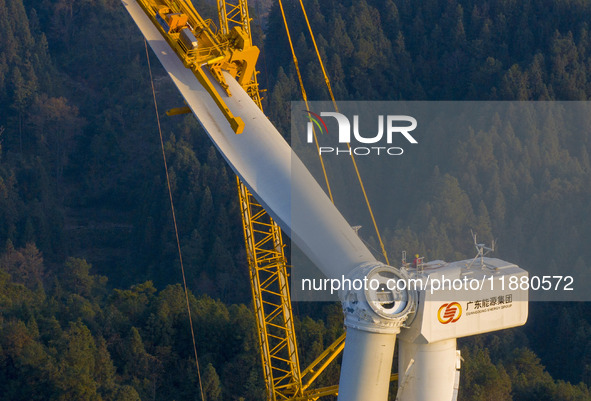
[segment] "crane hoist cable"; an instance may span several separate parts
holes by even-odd
[[[286,32],[288,39],[292,55],[293,60],[298,78],[302,94],[302,96],[306,106],[306,110],[308,113],[310,112],[309,105],[306,93],[298,63],[297,56],[296,56],[291,37],[283,6],[282,1],[278,0],[282,15]],[[334,205],[334,201],[327,174],[325,167],[324,162],[321,156],[320,157],[320,161],[324,177],[326,183],[329,196]],[[319,146],[319,145],[315,131],[313,126],[312,129],[315,143],[318,151],[320,156]]]
[[[359,169],[349,143],[347,144],[356,175],[376,233],[380,246],[383,257],[384,256],[386,264],[389,264],[388,256],[381,236],[375,218]],[[338,108],[336,100],[321,56],[302,0],[298,0],[300,4],[314,47],[324,78],[325,83],[329,92],[335,111],[338,112]],[[279,3],[292,55],[306,107],[307,111],[310,112],[308,102],[301,75],[288,27],[288,26],[281,0],[279,0]],[[330,199],[334,202],[327,176],[324,163],[319,151],[319,156],[329,193]],[[314,129],[313,130],[314,137],[317,148],[319,147]]]
[[[148,48],[146,39],[144,38],[145,47],[152,92],[158,129],[159,133],[161,147],[166,178],[171,210],[175,233],[180,264],[182,275],[186,304],[189,321],[194,354],[197,374],[201,398],[202,401],[206,401],[204,394],[196,344],[195,336],[192,319],[185,273],[179,237],[171,186],[169,177],[166,157],[157,103],[152,72],[151,68]]]

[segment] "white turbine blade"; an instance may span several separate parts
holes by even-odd
[[[320,270],[329,278],[339,278],[360,264],[375,261],[374,257],[334,206],[308,171],[276,129],[240,86],[229,74],[224,74],[232,95],[228,96],[219,85],[215,85],[224,101],[234,115],[242,118],[245,124],[243,133],[236,135],[212,98],[190,70],[186,68],[135,0],[123,0],[124,5],[199,121],[229,164],[271,216]],[[298,222],[296,232],[291,223],[291,202],[297,202],[300,209],[308,211],[305,222]]]
[[[348,326],[341,370],[338,397],[338,401],[384,401],[388,400],[388,394],[393,358],[396,337],[396,333],[375,333],[356,329]]]

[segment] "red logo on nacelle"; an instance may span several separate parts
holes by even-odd
[[[453,302],[451,303],[447,303],[442,305],[439,309],[437,313],[437,317],[440,323],[444,324],[453,323],[459,320],[462,314],[462,310],[461,305],[457,302]]]

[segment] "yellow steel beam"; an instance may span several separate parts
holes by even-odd
[[[336,340],[302,372],[302,377],[308,379],[303,384],[303,389],[305,390],[310,387],[315,380],[328,366],[342,351],[344,348],[346,334],[344,333]]]
[[[283,243],[280,229],[263,210],[262,206],[255,200],[245,186],[237,179],[245,240],[249,265],[252,292],[263,367],[268,400],[277,401],[299,396],[302,396],[302,387],[294,325],[291,307],[286,260],[283,251]]]

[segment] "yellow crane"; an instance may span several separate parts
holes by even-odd
[[[315,400],[324,395],[335,395],[339,386],[310,390],[314,381],[337,355],[341,352],[344,345],[344,334],[315,360],[309,367],[301,372],[300,366],[290,298],[287,265],[281,231],[277,225],[250,193],[244,184],[237,178],[245,242],[247,253],[260,348],[268,400]],[[223,0],[217,2],[221,33],[228,34],[232,29],[240,28],[252,45],[252,40],[247,0],[238,0],[237,4]],[[249,79],[240,84],[262,110],[261,100],[255,71]]]
[[[313,388],[314,382],[344,348],[345,333],[322,353],[303,371],[300,367],[289,288],[288,270],[281,230],[243,183],[237,178],[238,193],[245,241],[264,378],[268,401],[291,400],[316,400],[323,396],[338,394],[338,385],[321,388]],[[189,0],[138,0],[138,3],[156,26],[187,68],[191,70],[215,101],[236,134],[242,133],[244,123],[240,117],[233,115],[213,86],[218,83],[231,96],[222,71],[228,71],[262,110],[260,91],[258,87],[256,66],[259,50],[252,42],[247,0],[226,1],[218,0],[219,30],[211,20],[202,18]],[[188,108],[170,110],[169,115],[189,112]]]

